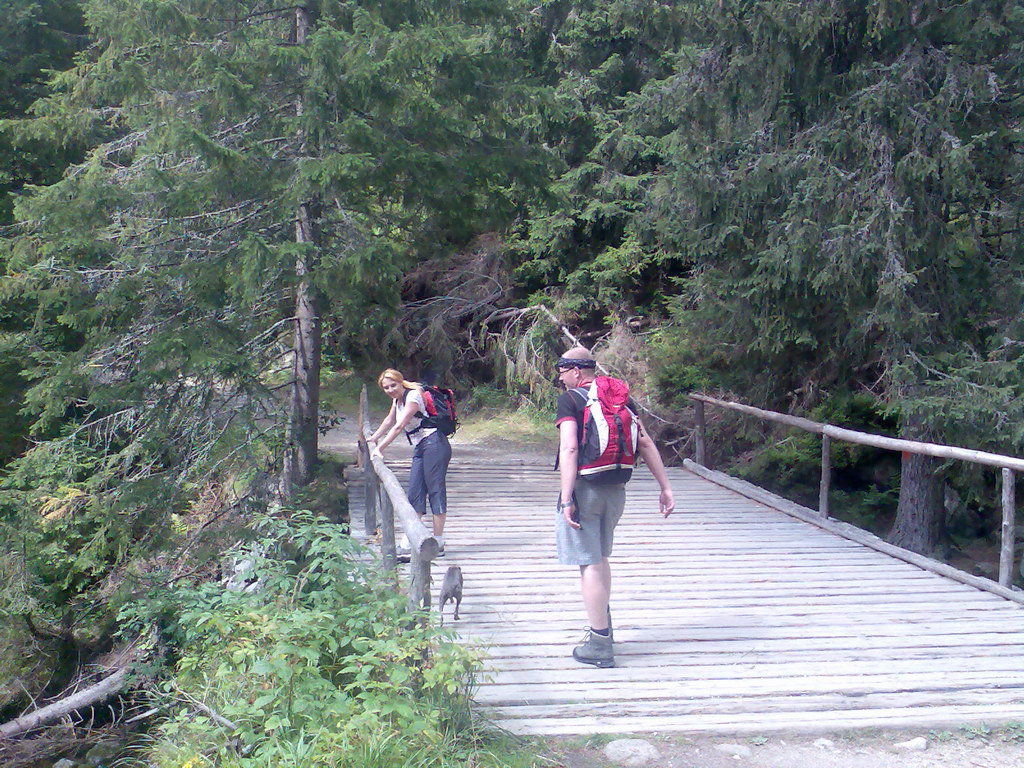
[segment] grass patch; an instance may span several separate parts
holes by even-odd
[[[476,443],[491,447],[524,451],[553,452],[557,444],[557,432],[554,428],[554,400],[550,408],[540,408],[526,399],[514,399],[491,387],[478,387],[466,400],[464,412],[460,417],[460,428],[456,436],[458,441]]]

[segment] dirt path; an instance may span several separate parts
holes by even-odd
[[[550,428],[550,435],[544,434],[538,435],[534,426],[520,424],[513,417],[501,416],[490,422],[472,421],[461,428],[451,439],[453,451],[453,464],[500,463],[523,463],[553,466],[556,434],[554,427]],[[354,417],[344,419],[340,424],[321,436],[319,446],[321,450],[336,453],[350,458],[354,457],[357,434],[357,421]],[[399,460],[408,459],[411,455],[411,449],[403,437],[399,437],[386,451],[387,455]],[[381,413],[371,413],[372,424],[376,425],[385,415]],[[550,444],[545,441],[545,437],[551,437]]]
[[[608,738],[548,740],[554,765],[560,768],[610,768],[614,766],[644,765],[653,768],[921,768],[1021,768],[1024,764],[1024,722],[1013,726],[990,730],[976,727],[936,731],[875,730],[837,734],[796,734],[747,737],[685,736],[659,737],[655,735],[624,738],[639,738],[651,745],[659,755],[646,762],[630,763],[627,758],[610,759],[606,753]]]

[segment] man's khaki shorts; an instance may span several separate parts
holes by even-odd
[[[556,546],[559,562],[566,565],[595,565],[611,555],[615,528],[622,515],[625,501],[625,484],[595,484],[577,476],[575,486],[575,493],[582,527],[578,530],[570,527],[561,511],[556,509]]]

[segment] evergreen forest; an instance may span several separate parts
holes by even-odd
[[[109,743],[126,766],[514,766],[515,752],[481,732],[466,703],[478,660],[430,623],[409,624],[402,599],[348,541],[340,459],[318,449],[323,431],[355,415],[354,393],[387,366],[455,388],[470,417],[498,408],[550,422],[554,362],[572,337],[594,348],[611,372],[628,379],[668,463],[693,456],[693,392],[867,432],[1024,456],[1024,7],[1016,0],[317,0],[288,5],[264,0],[0,0],[0,723],[104,679],[96,669],[120,669],[116,695],[77,726],[58,724],[0,744],[4,766],[103,764]],[[989,577],[998,543],[1000,477],[990,467],[835,444],[833,513],[913,550]],[[808,506],[817,503],[820,439],[720,410],[707,413],[711,463]]]

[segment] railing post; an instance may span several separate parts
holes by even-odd
[[[397,567],[397,561],[395,539],[394,506],[385,490],[381,486],[380,505],[381,550],[383,566],[387,570],[394,571]]]
[[[1015,541],[1015,480],[1013,471],[1008,468],[1002,468],[1002,512],[1001,545],[999,573],[999,584],[1004,587],[1009,587],[1013,579],[1013,572]]]
[[[831,480],[830,438],[826,435],[822,433],[821,458],[821,475],[819,493],[819,501],[818,510],[822,518],[828,519],[829,515],[829,495]]]
[[[703,466],[707,466],[706,459],[706,434],[705,413],[704,402],[697,400],[695,402],[695,462]]]
[[[377,528],[377,513],[380,485],[372,466],[369,456],[369,450],[365,443],[361,443],[361,448],[360,452],[363,458],[365,508],[364,509],[364,531],[368,539],[375,535]]]
[[[358,415],[358,433],[361,443],[364,433],[364,425],[369,424],[368,398],[367,389],[365,384],[363,384],[360,391]],[[361,449],[357,455],[357,466],[360,468],[365,468],[370,465],[366,460],[368,456],[364,457],[364,453]]]
[[[431,560],[422,557],[417,553],[413,553],[410,563],[409,610],[413,612],[423,609],[429,610],[431,606],[430,584],[431,580]]]

